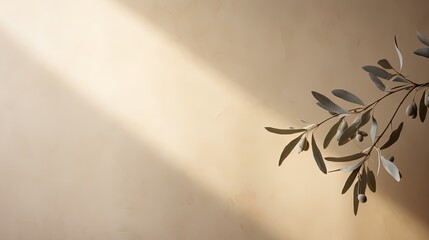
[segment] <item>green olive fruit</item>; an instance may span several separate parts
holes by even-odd
[[[358,201],[362,203],[365,203],[367,200],[367,198],[365,194],[359,194],[358,197]]]
[[[406,111],[406,115],[412,118],[415,118],[417,115],[417,107],[415,102],[413,101],[412,103],[407,106]]]
[[[362,134],[358,133],[358,135],[357,133],[355,139],[360,142],[362,142],[364,138]]]

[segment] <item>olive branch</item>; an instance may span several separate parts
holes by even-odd
[[[314,159],[319,169],[325,174],[338,171],[351,172],[344,185],[341,194],[346,193],[354,183],[353,197],[354,215],[358,212],[359,203],[364,203],[368,200],[365,194],[367,186],[372,192],[376,193],[376,177],[380,170],[381,165],[398,183],[403,176],[394,163],[394,156],[383,156],[383,150],[391,146],[399,139],[404,123],[402,122],[393,130],[393,121],[397,115],[399,110],[410,94],[414,93],[413,99],[406,108],[405,112],[407,116],[414,119],[419,115],[420,121],[425,121],[429,104],[429,82],[417,83],[409,79],[401,73],[403,65],[403,56],[400,50],[395,35],[394,44],[399,61],[399,69],[394,68],[387,59],[382,59],[377,62],[379,66],[366,65],[362,67],[369,75],[370,79],[379,90],[386,92],[383,96],[371,102],[366,104],[357,96],[347,90],[335,89],[330,92],[335,96],[346,101],[357,105],[357,107],[346,110],[322,94],[312,90],[312,94],[317,101],[317,105],[329,112],[330,116],[320,122],[312,124],[306,123],[306,127],[282,129],[266,127],[266,130],[272,133],[284,135],[300,134],[285,146],[280,156],[279,167],[297,146],[300,152],[310,150],[309,138],[311,138],[311,147]],[[369,135],[372,144],[362,151],[345,156],[335,157],[323,157],[314,136],[319,127],[333,119],[339,119],[332,126],[326,135],[323,142],[323,148],[326,149],[335,137],[340,147],[354,140],[361,142]],[[399,93],[406,93],[397,105],[385,127],[381,129],[374,115],[374,111],[378,104],[390,96]],[[423,57],[429,58],[429,40],[417,31],[417,38],[426,47],[415,50],[414,54]],[[344,163],[353,161],[354,163],[340,168],[328,171],[324,161]],[[377,174],[374,173],[376,169],[371,169],[368,162],[374,154],[374,149],[378,160]],[[414,99],[416,93],[423,89],[418,107]],[[389,137],[384,143],[380,144],[383,137],[391,128]],[[361,129],[370,122],[369,134]],[[354,117],[350,125],[347,121]]]

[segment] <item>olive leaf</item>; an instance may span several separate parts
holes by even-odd
[[[408,85],[404,84],[400,84],[402,85],[395,86],[390,89],[391,90],[395,90],[401,88]]]
[[[320,106],[326,110],[330,112],[341,114],[346,113],[348,113],[348,111],[342,108],[333,102],[328,98],[322,94],[319,93],[315,91],[312,91],[312,95],[319,101],[320,105],[318,104]]]
[[[364,113],[362,115],[361,120],[358,125],[357,128],[361,128],[362,127],[368,123],[371,117],[371,110],[372,109],[368,110]]]
[[[353,122],[343,133],[340,137],[339,142],[338,140],[338,145],[341,146],[345,144],[350,141],[351,138],[355,135],[358,130],[357,126],[359,125],[360,121],[356,122]]]
[[[360,169],[358,168],[352,171],[352,172],[347,179],[344,185],[341,193],[343,194],[346,193],[353,183]]]
[[[353,171],[358,168],[362,165],[364,161],[363,160],[361,161],[356,163],[352,165],[347,166],[337,169],[329,171],[330,173],[333,172],[342,171],[349,172]]]
[[[325,160],[335,162],[344,162],[356,160],[365,156],[368,154],[360,152],[351,155],[340,157],[326,157]]]
[[[424,44],[424,45],[429,46],[429,41],[424,35],[419,32],[417,32],[417,36],[418,40]]]
[[[371,127],[370,132],[370,136],[373,144],[375,141],[376,137],[378,128],[378,124],[375,118],[373,117],[375,116],[372,116]]]
[[[382,163],[381,162],[381,155],[382,157],[381,152],[378,148],[377,154],[378,152],[377,158],[378,162],[377,160],[378,167],[377,165],[377,176],[379,175],[380,169]]]
[[[367,65],[362,67],[365,71],[383,79],[389,79],[394,75],[379,67],[370,65]]]
[[[323,159],[322,155],[318,147],[314,138],[314,135],[312,135],[312,146],[313,156],[320,170],[325,174],[327,174],[327,171],[326,166]]]
[[[421,122],[424,122],[427,114],[427,108],[424,102],[425,100],[426,95],[426,91],[425,90],[422,94],[422,95],[419,106],[419,115]]]
[[[306,131],[308,130],[304,129],[281,129],[269,127],[265,127],[266,130],[272,133],[279,134],[293,134]]]
[[[375,176],[373,172],[374,171],[368,170],[367,181],[368,187],[371,191],[375,193],[376,191],[376,181]]]
[[[341,171],[352,171],[358,168],[362,165],[364,161],[361,161],[357,163],[352,165],[341,168]]]
[[[395,49],[397,53],[399,60],[400,66],[400,70],[398,71],[401,71],[403,64],[403,56],[398,46],[397,42],[396,35],[394,37],[394,41]]]
[[[281,154],[279,162],[279,166],[281,165],[286,158],[291,152],[295,147],[296,146],[303,135],[302,133],[301,135],[294,139],[288,144],[285,147]]]
[[[359,193],[361,194],[365,194],[366,189],[367,185],[367,177],[366,173],[365,168],[363,168],[362,173],[360,176]]]
[[[383,67],[385,69],[393,69],[393,68],[387,59],[382,59],[377,62],[381,67]]]
[[[388,140],[380,149],[380,150],[385,149],[389,147],[393,144],[398,140],[402,130],[403,126],[403,122],[401,122],[398,127],[398,128],[393,131],[392,132]]]
[[[414,54],[415,54],[419,56],[420,56],[424,57],[429,58],[429,48],[420,48],[416,50],[415,49]]]
[[[376,87],[382,91],[385,91],[386,90],[386,86],[384,85],[378,77],[371,73],[369,73],[370,78],[372,81],[376,86]]]
[[[390,161],[384,158],[384,156],[381,156],[382,163],[387,172],[398,182],[400,181],[401,177],[398,169],[393,162]]]
[[[403,77],[399,75],[394,75],[394,77],[392,79],[393,82],[396,82],[409,83],[409,80],[408,80]]]
[[[353,197],[353,203],[354,215],[356,216],[357,214],[359,205],[358,196],[359,193],[358,192],[359,188],[358,187],[359,182],[358,180],[355,184],[354,188]]]
[[[315,104],[322,108],[326,110],[327,110],[330,115],[334,115],[337,114],[337,113],[330,111],[329,108],[328,108],[319,102],[318,102]]]
[[[365,105],[363,101],[358,97],[352,93],[348,91],[341,89],[335,89],[330,92],[334,93],[332,94],[346,101],[357,104],[365,106],[363,105]]]
[[[338,130],[339,126],[343,120],[345,118],[343,117],[341,118],[340,118],[338,122],[333,125],[326,136],[324,140],[323,147],[326,149]]]

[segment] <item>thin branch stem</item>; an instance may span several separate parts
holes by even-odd
[[[359,107],[348,110],[351,114],[355,114],[360,113],[366,110],[372,106],[375,106],[376,105],[385,98],[395,93],[396,93],[413,86],[412,85],[407,85],[389,92],[383,96],[367,105],[364,107]],[[337,117],[342,114],[336,113],[331,116],[323,120],[316,124],[314,130],[316,130],[319,126],[332,119]],[[414,89],[415,87],[416,86],[420,86],[419,84],[415,84]],[[429,84],[429,81],[428,83],[425,84]]]
[[[366,158],[363,160],[365,161],[368,159],[373,149],[376,145],[381,139],[386,132],[389,127],[389,125],[391,125],[394,119],[403,103],[409,95],[410,94],[417,88],[421,85],[419,84],[417,84],[409,90],[398,105],[395,111],[384,129],[381,134],[377,137],[376,141],[372,144],[368,152],[368,154]]]

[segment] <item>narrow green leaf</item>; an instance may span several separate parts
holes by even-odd
[[[341,168],[341,171],[344,171],[349,172],[354,170],[360,167],[363,163],[363,161],[361,161],[359,162],[349,166],[344,166],[346,167]]]
[[[367,177],[366,173],[365,168],[363,168],[362,173],[360,176],[359,193],[361,194],[365,194],[366,189],[367,185]]]
[[[327,173],[326,165],[325,164],[321,153],[317,145],[313,135],[312,136],[312,149],[314,158],[320,170],[325,174]]]
[[[313,91],[312,90],[312,94],[319,102],[325,109],[331,112],[340,114],[344,113],[348,113],[348,111],[342,108],[330,100],[330,99],[323,95],[317,92]]]
[[[365,106],[363,105],[365,105],[363,101],[358,97],[352,93],[348,91],[341,89],[336,89],[332,90],[333,95],[334,95],[346,101],[357,104]]]
[[[345,183],[341,193],[343,194],[346,193],[353,183],[356,178],[357,175],[360,169],[358,168],[353,171],[352,172],[347,179]]]
[[[338,122],[333,125],[326,136],[324,140],[323,147],[326,149],[329,145],[329,144],[333,138],[336,134],[338,130],[339,126],[343,120],[345,118],[343,117],[341,118],[340,118]]]
[[[363,66],[362,68],[369,73],[370,73],[378,77],[385,79],[389,79],[394,75],[381,68],[376,66],[366,65],[367,66]]]
[[[272,133],[279,134],[293,134],[306,131],[306,129],[280,129],[269,127],[265,127],[266,130]]]
[[[354,170],[359,168],[361,165],[362,167],[362,165],[364,161],[363,160],[361,161],[356,163],[352,165],[347,166],[337,169],[329,171],[330,172],[335,172],[340,171],[349,172],[354,171]]]
[[[398,182],[399,182],[401,178],[400,173],[398,169],[393,162],[390,161],[384,158],[384,156],[381,156],[382,163],[387,172]]]
[[[417,32],[417,37],[424,45],[429,46],[429,41],[424,35],[419,32]]]
[[[326,157],[325,160],[335,162],[344,162],[356,160],[365,156],[368,154],[360,152],[354,154],[342,157]]]
[[[385,91],[386,90],[386,86],[384,85],[378,77],[371,73],[369,73],[370,78],[372,81],[376,86],[376,87],[382,91]]]
[[[383,67],[385,69],[393,69],[393,68],[387,59],[382,59],[377,62],[381,67]]]
[[[391,80],[394,82],[410,83],[409,82],[409,81],[403,77],[398,75],[395,75],[393,79]],[[393,88],[392,89],[393,91]]]
[[[351,138],[355,135],[358,130],[357,126],[359,125],[360,121],[359,121],[351,124],[343,133],[340,137],[339,142],[338,140],[338,145],[341,146],[345,144],[350,141]]]
[[[358,212],[359,202],[358,197],[359,191],[357,190],[359,190],[358,186],[359,182],[358,180],[355,184],[354,188],[353,197],[353,203],[354,215],[356,216]]]
[[[380,150],[385,149],[389,147],[393,144],[398,140],[402,130],[403,126],[403,122],[401,122],[396,130],[392,131],[392,132],[388,140],[380,149]]]
[[[415,49],[414,54],[415,54],[419,56],[420,56],[424,57],[429,58],[429,48],[420,48],[416,50]]]
[[[294,139],[288,144],[285,147],[281,154],[279,162],[279,166],[281,165],[286,158],[291,152],[298,143],[301,138],[303,135],[302,133],[301,135]]]
[[[371,117],[371,110],[372,109],[368,110],[364,113],[362,115],[361,120],[357,126],[358,129],[362,127],[368,123]]]
[[[375,193],[376,191],[376,181],[375,176],[373,171],[369,170],[368,169],[368,173],[367,177],[368,175],[367,181],[368,187],[371,191]]]
[[[372,121],[371,123],[370,136],[373,144],[375,142],[377,134],[378,126],[378,124],[375,118],[374,117],[373,115],[372,117]]]
[[[400,70],[398,71],[401,71],[403,64],[403,56],[398,46],[396,36],[395,34],[394,39],[395,49],[397,53],[399,60],[400,66]]]
[[[422,94],[422,95],[419,106],[419,115],[421,122],[424,122],[427,114],[427,108],[424,102],[425,100],[426,92],[425,90]]]
[[[381,156],[381,151],[377,151],[378,155],[377,159],[378,161],[377,172],[377,176],[378,176],[380,171],[380,167],[382,163],[381,162],[381,158],[382,154]]]
[[[319,102],[318,102],[315,104],[322,108],[326,110],[330,115],[334,115],[337,113],[330,111],[331,110]]]

